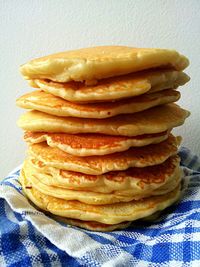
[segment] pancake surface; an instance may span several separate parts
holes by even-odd
[[[68,117],[59,117],[37,111],[31,111],[26,113],[22,115],[18,121],[18,126],[26,131],[47,132],[60,132],[73,134],[80,133],[98,133],[112,135],[135,136],[145,134],[159,133],[180,125],[184,123],[185,119],[189,116],[189,112],[181,108],[175,104],[168,104],[160,106],[126,116],[124,115],[120,115],[113,117],[99,120],[95,119],[76,118]]]
[[[94,192],[105,193],[109,193],[114,192],[120,194],[133,194],[138,195],[147,194],[176,179],[180,172],[179,167],[180,158],[176,155],[171,157],[161,164],[147,167],[139,168],[130,168],[124,171],[116,171],[110,172],[100,175],[90,175],[77,172],[68,171],[51,167],[46,166],[41,162],[35,159],[30,159],[26,160],[24,164],[24,168],[34,173],[37,178],[43,183],[50,186],[61,187],[69,189],[78,190],[87,190]]]
[[[169,131],[165,131],[165,132],[154,134],[139,135],[134,137],[116,136],[97,134],[78,134],[74,135],[63,133],[59,133],[25,132],[24,140],[29,143],[40,143],[46,141],[48,145],[52,147],[56,147],[72,155],[77,156],[83,156],[102,155],[111,154],[111,153],[124,151],[128,149],[133,146],[134,147],[146,146],[146,145],[159,143],[167,139],[169,135]]]
[[[159,92],[140,96],[115,102],[84,104],[85,105],[70,102],[42,91],[35,91],[27,94],[17,99],[16,104],[20,107],[28,109],[32,109],[44,112],[50,114],[58,116],[90,118],[94,118],[99,119],[111,117],[121,114],[125,114],[139,112],[158,105],[165,104],[177,101],[180,97],[180,92],[173,90],[166,90]]]
[[[100,79],[111,77],[147,69],[159,67],[167,67],[178,70],[182,70],[188,66],[189,62],[187,58],[173,50],[149,48],[136,48],[121,46],[98,46],[100,47],[95,47],[63,52],[51,55],[33,60],[21,66],[20,70],[25,79],[47,79],[59,82],[82,81],[93,82]]]
[[[179,199],[180,195],[180,186],[179,186],[171,192],[164,195],[151,197],[140,200],[134,200],[129,202],[121,203],[117,203],[106,205],[91,205],[72,200],[70,201],[65,200],[46,195],[40,192],[33,187],[31,182],[27,180],[22,170],[21,174],[20,179],[24,191],[32,202],[37,206],[43,210],[47,211],[53,214],[74,219],[79,219],[85,221],[96,221],[101,223],[110,224],[117,224],[123,222],[131,221],[145,217],[146,217],[156,212],[164,209],[172,204]]]
[[[162,163],[171,156],[177,154],[177,139],[171,134],[168,139],[158,144],[149,145],[144,147],[133,147],[128,150],[123,152],[119,152],[107,155],[100,156],[82,157],[76,157],[69,154],[57,148],[53,148],[48,146],[45,142],[36,144],[29,145],[29,149],[28,151],[30,156],[42,162],[49,167],[85,173],[87,174],[98,175],[108,172],[118,170],[125,170],[131,167],[143,167],[150,166]]]
[[[82,103],[104,101],[111,101],[119,99],[134,97],[145,93],[149,93],[159,91],[166,89],[174,89],[184,84],[190,80],[189,76],[182,72],[175,71],[171,70],[159,70],[155,71],[146,71],[139,73],[131,74],[123,76],[106,79],[98,81],[98,84],[94,85],[87,86],[83,83],[78,82],[58,83],[53,82],[48,80],[35,80],[29,81],[31,86],[41,88],[42,90],[69,101],[74,102]]]

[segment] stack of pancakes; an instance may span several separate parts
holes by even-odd
[[[22,74],[36,90],[17,99],[17,105],[23,108],[32,110],[20,116],[18,124],[25,132],[24,138],[28,145],[28,156],[24,163],[21,173],[20,179],[23,189],[27,196],[37,207],[51,214],[58,220],[88,229],[106,231],[127,227],[135,220],[144,218],[164,209],[178,200],[180,196],[180,187],[181,177],[180,160],[177,154],[177,150],[180,143],[180,137],[176,137],[171,134],[172,128],[183,124],[190,113],[173,103],[180,99],[180,94],[176,89],[187,82],[190,78],[182,71],[189,65],[188,59],[174,50],[158,49],[144,49],[116,46],[107,46],[82,49],[60,53],[33,60],[21,66],[20,70]]]

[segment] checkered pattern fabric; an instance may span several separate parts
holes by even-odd
[[[106,233],[98,232],[93,232],[58,223],[32,207],[23,194],[18,179],[20,167],[15,170],[5,179],[0,183],[0,267],[9,266],[22,266],[26,267],[33,266],[41,267],[54,266],[99,266],[110,267],[114,266],[161,267],[168,266],[179,267],[200,266],[200,162],[197,156],[192,155],[189,150],[182,147],[179,153],[181,157],[181,164],[184,174],[184,192],[181,202],[167,209],[165,213],[155,223],[145,222],[135,223],[132,227],[125,230],[115,231]]]

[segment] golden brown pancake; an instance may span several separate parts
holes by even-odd
[[[177,179],[180,175],[179,163],[180,161],[179,157],[176,155],[171,157],[161,164],[147,167],[139,168],[130,168],[124,171],[115,171],[106,173],[102,175],[91,175],[75,172],[58,169],[44,165],[43,163],[34,159],[29,159],[25,161],[24,166],[24,170],[35,176],[42,183],[48,186],[56,187],[60,187],[73,190],[97,192],[106,194],[111,193],[126,195],[144,196],[149,194],[153,191],[157,190],[165,185],[170,183]]]
[[[29,81],[31,86],[40,88],[48,93],[58,96],[68,101],[82,103],[103,101],[103,102],[116,100],[133,97],[146,93],[150,93],[160,91],[166,89],[174,89],[184,84],[190,80],[189,76],[182,72],[175,71],[171,70],[158,70],[154,71],[144,71],[139,73],[135,73],[123,76],[115,77],[102,80],[98,81],[98,84],[94,85],[87,86],[83,83],[77,82],[58,83],[48,80],[33,80]]]
[[[74,117],[87,118],[94,118],[99,119],[111,117],[121,114],[127,114],[142,111],[155,106],[169,103],[177,101],[180,97],[180,92],[173,90],[165,90],[160,92],[144,95],[128,99],[114,102],[101,103],[85,104],[79,104],[70,102],[42,91],[35,91],[22,96],[23,97],[18,98],[16,102],[19,107],[41,111],[46,113],[58,116]]]
[[[22,184],[23,189],[29,199],[38,207],[43,210],[59,216],[86,221],[94,221],[106,224],[117,224],[122,222],[133,221],[142,218],[146,217],[158,211],[162,210],[171,205],[179,199],[180,195],[180,185],[174,190],[164,195],[151,197],[139,200],[134,200],[129,202],[117,203],[106,205],[91,205],[72,200],[70,201],[65,200],[46,195],[40,192],[34,188],[31,182],[27,180],[22,170],[20,178],[20,181]]]
[[[133,137],[117,136],[104,135],[100,134],[74,134],[58,133],[36,132],[25,132],[24,136],[24,140],[28,143],[38,143],[46,141],[48,145],[52,147],[56,147],[72,155],[77,156],[81,156],[104,155],[124,151],[128,149],[133,146],[134,147],[138,147],[153,144],[159,143],[167,139],[169,135],[169,130],[164,132],[155,134],[151,134],[141,135]]]
[[[80,157],[73,156],[59,149],[48,146],[45,142],[36,144],[29,145],[29,154],[31,157],[43,162],[47,166],[65,170],[80,172],[95,175],[99,175],[107,172],[114,171],[125,170],[131,167],[143,167],[155,165],[162,163],[166,160],[171,156],[177,154],[177,139],[171,134],[168,139],[158,144],[149,145],[144,147],[133,147],[128,150],[123,152],[119,152],[107,155],[100,156]]]
[[[18,121],[18,126],[26,131],[45,132],[60,132],[73,134],[88,133],[98,133],[112,135],[134,136],[146,134],[159,133],[180,125],[184,123],[185,119],[189,116],[189,112],[181,108],[175,104],[168,104],[166,105],[159,106],[147,110],[128,115],[120,115],[113,117],[99,120],[95,119],[76,118],[70,117],[60,117],[44,113],[37,111],[31,111],[26,113],[22,115]]]
[[[166,67],[177,70],[184,70],[189,64],[188,59],[174,50],[151,48],[136,48],[121,46],[100,46],[98,47],[93,47],[63,52],[32,60],[20,67],[20,70],[25,79],[47,79],[59,82],[80,81],[93,82],[104,78],[116,76],[153,68]]]
[[[72,219],[59,216],[53,215],[51,214],[50,216],[57,221],[74,226],[93,231],[97,231],[106,232],[116,230],[124,229],[130,226],[132,222],[123,222],[118,224],[108,225],[110,224],[105,224],[93,221],[85,221],[76,219]]]
[[[38,176],[38,172],[34,169],[30,167],[32,165],[24,164],[23,170],[27,180],[31,182],[33,187],[46,195],[52,196],[58,198],[68,200],[75,200],[79,201],[83,203],[95,205],[104,205],[122,202],[127,202],[155,195],[160,195],[165,194],[171,191],[176,188],[180,181],[181,176],[179,171],[174,175],[174,179],[168,182],[155,190],[152,189],[145,192],[135,192],[132,190],[130,190],[124,194],[123,190],[120,192],[102,193],[86,190],[81,190],[68,189],[61,187],[47,185],[41,182]]]
[[[125,222],[117,224],[110,225],[108,224],[104,224],[93,221],[85,221],[74,219],[67,218],[51,214],[47,212],[48,215],[52,218],[59,222],[70,225],[79,227],[85,229],[93,231],[97,231],[106,232],[116,230],[124,229],[134,225],[134,222]],[[144,218],[140,219],[140,221],[144,221],[153,222],[156,220],[158,220],[161,216],[162,211],[158,211],[151,215]]]

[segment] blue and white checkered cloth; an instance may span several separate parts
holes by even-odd
[[[110,267],[114,266],[161,267],[168,266],[179,267],[200,266],[200,162],[198,158],[190,153],[188,149],[182,148],[179,153],[182,159],[181,163],[184,173],[185,192],[181,202],[167,209],[166,213],[157,222],[151,223],[147,222],[137,223],[131,228],[123,230],[105,233],[82,230],[78,228],[61,224],[54,221],[32,207],[23,194],[18,180],[19,172],[19,168],[15,170],[5,179],[0,183],[0,267],[9,266],[9,267],[20,266],[26,267],[33,266],[37,267],[62,266],[99,266]]]

